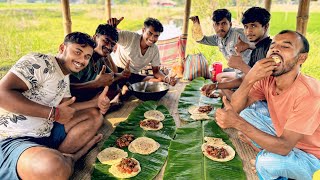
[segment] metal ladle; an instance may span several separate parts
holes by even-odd
[[[145,92],[146,88],[148,83],[146,81],[144,84],[144,87],[141,92]]]

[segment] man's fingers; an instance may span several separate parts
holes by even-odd
[[[177,75],[178,74],[173,74],[175,75],[171,76],[171,78],[175,78]]]
[[[103,65],[102,69],[99,74],[102,75],[100,74],[105,74],[106,68],[106,67],[107,66]]]
[[[232,107],[230,103],[227,99],[226,96],[223,96],[222,101],[223,99],[224,106],[225,108],[223,109],[227,110],[232,109]]]
[[[123,17],[122,17],[118,20],[119,22],[119,23],[125,18]]]
[[[107,95],[107,93],[109,88],[110,87],[106,86],[101,94],[102,95],[106,97]]]
[[[125,69],[128,70],[130,65],[130,62],[132,61],[128,60],[127,65],[126,63]]]
[[[236,50],[236,54],[237,56],[241,56],[241,54],[240,50]]]
[[[195,22],[199,22],[199,20],[197,16],[193,16],[188,19],[192,20],[195,24]]]
[[[72,98],[62,103],[61,105],[68,106],[74,103],[76,99],[77,98],[73,97]]]

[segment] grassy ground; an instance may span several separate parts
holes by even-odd
[[[0,4],[0,41],[1,45],[0,54],[0,77],[22,56],[30,52],[39,52],[55,54],[64,37],[62,24],[61,9],[60,4],[15,4],[11,5],[4,3]],[[128,5],[116,6],[112,6],[112,12],[114,17],[120,17],[124,15],[125,19],[118,28],[136,31],[141,28],[145,18],[150,16],[158,18],[163,24],[167,24],[171,19],[183,19],[184,10],[183,7],[174,8],[134,7]],[[105,22],[103,5],[71,5],[72,27],[72,31],[81,31],[93,34],[98,24]],[[309,40],[311,47],[308,60],[303,66],[302,71],[307,74],[320,80],[320,65],[319,61],[320,57],[320,53],[318,53],[320,34],[320,11],[316,12],[311,11],[309,19],[307,37]],[[270,31],[271,37],[283,29],[295,29],[296,16],[296,12],[272,12],[272,17]],[[191,37],[188,39],[187,53],[197,52],[197,48],[205,55],[210,63],[214,61],[220,61],[227,64],[217,47],[205,46],[196,44]],[[209,34],[213,33],[209,15],[200,15],[200,17],[205,33]],[[233,15],[236,15],[236,11],[231,8]],[[191,15],[195,15],[194,11],[191,11]]]

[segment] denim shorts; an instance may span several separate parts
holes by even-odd
[[[49,137],[44,137],[40,138],[28,137],[10,138],[0,141],[0,180],[16,180],[20,179],[17,172],[17,163],[22,153],[29,148],[37,146],[42,146],[50,148],[57,149],[66,137],[66,133],[63,125],[55,122],[53,128]]]

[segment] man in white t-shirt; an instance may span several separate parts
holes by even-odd
[[[123,71],[130,60],[129,69],[130,67],[131,74],[128,80],[131,83],[139,82],[143,81],[166,82],[172,85],[176,85],[176,78],[164,75],[160,70],[160,59],[159,50],[155,43],[156,43],[160,35],[163,31],[163,27],[161,23],[157,19],[148,17],[144,22],[144,26],[142,30],[142,35],[135,32],[125,31],[119,31],[119,39],[117,43],[117,49],[115,53],[115,57],[114,62],[119,67],[119,72]],[[146,66],[150,64],[152,65],[153,76],[149,76],[141,75],[138,73]],[[108,19],[108,24],[112,25],[115,27],[124,19],[123,17],[119,19],[115,18]]]
[[[102,134],[95,135],[102,124],[102,117],[101,113],[105,113],[108,109],[110,105],[110,100],[105,96],[109,88],[105,88],[102,94],[96,99],[87,102],[75,103],[75,98],[71,96],[70,91],[69,74],[72,72],[78,72],[87,66],[93,53],[93,50],[96,45],[89,35],[79,32],[75,32],[67,35],[59,48],[59,53],[55,56],[37,53],[33,53],[22,57],[0,81],[0,179],[67,179],[72,175],[74,163],[102,138]]]

